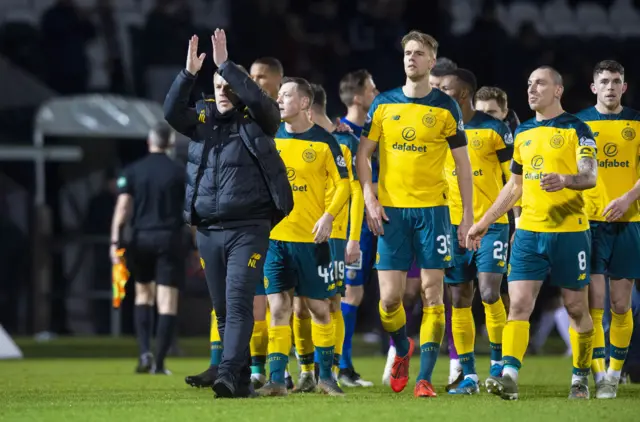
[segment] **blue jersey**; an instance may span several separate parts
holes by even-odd
[[[345,117],[340,119],[341,123],[348,125],[352,129],[353,133],[359,140],[363,131],[363,127],[356,124],[350,121]],[[379,166],[378,159],[378,154],[376,150],[372,158],[372,183],[378,183]]]

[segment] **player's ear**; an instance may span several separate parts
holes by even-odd
[[[562,97],[564,91],[564,87],[560,85],[556,88],[555,97],[559,99]]]
[[[591,91],[593,94],[597,94],[597,90],[595,84],[596,83],[591,83],[590,86]],[[623,86],[623,90],[625,89]]]
[[[310,106],[310,101],[309,97],[303,96],[301,100],[301,105],[303,110],[309,110]]]
[[[624,82],[622,86],[622,94],[624,94],[626,92],[627,88],[628,87],[626,82]]]

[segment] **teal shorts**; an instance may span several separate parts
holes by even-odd
[[[439,206],[423,208],[400,208],[384,207],[385,212],[389,219],[388,223],[383,221],[384,235],[379,236],[377,249],[376,266],[377,270],[389,270],[408,271],[415,259],[418,267],[424,269],[444,269],[452,266],[451,247],[451,227],[449,215],[449,210],[447,206]]]
[[[610,279],[640,279],[640,266],[637,262],[640,258],[640,222],[595,222],[590,222],[592,240],[591,273],[607,275]]]
[[[549,276],[550,285],[570,289],[579,289],[589,284],[591,268],[591,231],[553,233],[535,232],[517,229],[512,247],[508,273],[508,281],[531,280],[543,281]]]
[[[344,296],[346,287],[345,284],[345,254],[347,241],[343,239],[331,239],[328,241],[331,255],[331,268],[332,280],[335,282],[336,288],[335,294],[338,294]]]
[[[332,297],[336,290],[336,284],[332,281],[330,248],[328,243],[317,244],[311,243],[290,242],[270,240],[264,268],[264,284],[266,295],[273,294],[294,290],[296,296],[322,300]]]
[[[465,247],[460,247],[457,237],[457,232],[458,226],[452,226],[451,240],[453,246],[452,250],[453,266],[445,270],[445,282],[451,284],[456,284],[469,282],[474,280],[478,273],[491,273],[504,274],[507,270],[507,256],[509,244],[509,224],[492,224],[487,233],[481,240],[479,249],[475,252],[469,250]]]

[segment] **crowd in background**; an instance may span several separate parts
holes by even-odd
[[[538,23],[524,21],[514,31],[507,31],[499,18],[499,7],[508,7],[513,1],[467,0],[477,9],[471,26],[465,34],[453,36],[450,1],[421,2],[416,0],[360,0],[347,2],[335,0],[154,0],[144,17],[143,25],[133,25],[121,38],[115,28],[122,12],[112,0],[96,0],[94,9],[87,9],[76,5],[79,0],[58,0],[40,15],[38,25],[17,21],[5,22],[0,29],[0,52],[19,66],[40,78],[60,94],[89,92],[92,72],[100,71],[107,75],[108,82],[101,88],[109,92],[155,97],[154,86],[147,82],[157,68],[174,70],[183,66],[185,46],[191,34],[197,33],[206,41],[212,29],[196,22],[194,4],[227,1],[228,28],[232,59],[246,66],[258,56],[274,56],[282,61],[286,74],[300,76],[325,86],[329,94],[330,113],[338,115],[342,110],[337,99],[337,84],[340,76],[350,70],[367,67],[382,90],[397,86],[403,80],[399,39],[410,29],[419,29],[435,36],[441,44],[439,55],[451,58],[461,66],[475,71],[481,85],[497,85],[506,89],[517,112],[527,115],[524,84],[530,69],[540,64],[552,64],[565,75],[566,88],[565,103],[568,110],[577,110],[592,101],[588,88],[593,63],[605,58],[615,57],[625,65],[631,75],[639,67],[635,59],[640,44],[633,38],[595,37],[584,33],[558,38],[538,33]],[[90,65],[86,45],[99,36],[105,52],[101,70]],[[210,67],[201,71],[200,90],[211,91]],[[632,84],[626,100],[632,102],[637,96],[637,88]],[[211,43],[204,42],[201,48],[207,51]],[[134,4],[148,4],[142,0],[130,0]],[[601,1],[605,7],[613,1]],[[568,1],[569,6],[580,2]],[[548,2],[533,2],[540,5]]]

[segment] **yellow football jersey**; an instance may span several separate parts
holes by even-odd
[[[465,132],[469,141],[468,146],[469,155],[472,168],[474,193],[473,194],[474,217],[477,223],[496,200],[504,184],[501,163],[510,162],[513,155],[513,137],[508,127],[502,122],[485,113],[477,111],[472,119],[465,124]],[[455,162],[452,153],[448,152],[445,167],[445,171],[449,188],[449,205],[451,224],[460,225],[463,214],[463,209],[457,177]],[[508,224],[508,218],[506,214],[496,221],[498,223]],[[505,178],[510,178],[508,173]]]
[[[294,199],[294,207],[290,214],[272,229],[270,237],[273,240],[313,243],[315,236],[312,232],[316,223],[322,216],[326,210],[335,217],[349,199],[349,184],[347,166],[339,145],[335,138],[328,132],[316,124],[305,133],[290,133],[286,131],[284,123],[282,123],[275,137],[276,147],[285,164]],[[325,208],[325,194],[328,178],[333,180],[335,187],[335,193],[329,206]]]
[[[523,176],[522,212],[519,224],[520,229],[536,232],[577,232],[590,229],[584,206],[583,192],[565,188],[557,192],[545,192],[540,185],[541,176],[547,173],[578,174],[578,161],[583,158],[596,158],[596,145],[591,131],[587,125],[576,117],[568,113],[564,113],[552,119],[539,121],[534,118],[522,123],[516,130],[511,172]]]
[[[467,145],[459,105],[450,97],[438,89],[434,89],[424,98],[409,98],[404,95],[402,87],[377,95],[369,111],[362,136],[379,143],[380,165],[378,184],[378,197],[381,205],[390,207],[407,208],[420,208],[447,205],[447,192],[448,188],[444,172],[444,166],[448,149]]]
[[[589,125],[594,135],[598,150],[598,159],[599,163],[597,184],[595,188],[583,192],[586,203],[586,209],[589,219],[593,221],[606,221],[606,218],[602,215],[604,210],[611,201],[623,195],[633,188],[639,177],[640,133],[640,112],[624,107],[621,113],[607,115],[599,113],[595,107],[591,107],[575,115]],[[617,221],[624,222],[635,222],[640,221],[640,205],[637,201],[632,203],[625,215]]]
[[[335,132],[333,133],[339,144],[347,166],[350,184],[350,201],[348,201],[335,218],[333,224],[333,230],[331,234],[331,239],[347,239],[347,228],[352,227],[349,231],[349,240],[360,241],[360,236],[362,223],[364,216],[364,203],[362,191],[355,169],[354,161],[358,143],[358,139],[352,133],[343,133]],[[332,179],[328,179],[325,201],[326,207],[329,207],[335,193],[335,186]]]

